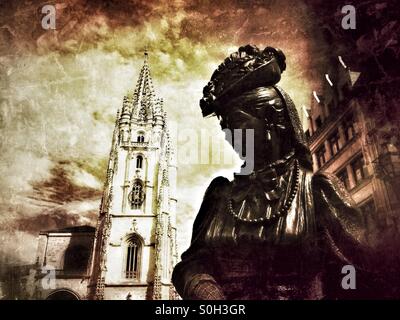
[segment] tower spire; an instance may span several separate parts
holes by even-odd
[[[147,65],[148,61],[148,47],[146,44],[144,51],[144,63],[146,63]]]
[[[140,72],[138,80],[136,85],[135,92],[138,95],[142,95],[149,92],[153,93],[154,90],[148,62],[148,54],[147,49],[146,47],[144,54],[144,62]]]
[[[134,115],[139,118],[145,119],[153,113],[154,97],[154,90],[148,62],[148,51],[146,45],[144,53],[144,62],[139,75],[134,94],[134,99],[133,103],[134,109]]]

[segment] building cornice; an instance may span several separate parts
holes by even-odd
[[[350,103],[348,107],[344,109],[343,113],[339,116],[335,115],[337,114],[332,113],[326,118],[322,126],[316,130],[312,136],[308,139],[308,143],[311,151],[312,153],[316,151],[316,150],[320,145],[321,140],[324,141],[326,140],[328,136],[332,133],[332,131],[338,127],[338,123],[340,123],[343,118],[348,114],[353,107],[353,104]]]
[[[360,139],[360,134],[358,133],[353,136],[351,140],[347,141],[345,145],[334,155],[321,166],[318,171],[322,171],[328,167],[334,162],[348,149],[353,145],[357,143]],[[361,146],[359,152],[357,152],[352,156],[347,159],[346,163],[350,162],[350,161],[358,155],[361,151]],[[342,168],[342,166],[339,170],[339,172]]]

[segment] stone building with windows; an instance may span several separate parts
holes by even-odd
[[[31,294],[33,299],[66,300],[86,299],[90,275],[90,259],[92,254],[95,231],[95,227],[85,226],[77,226],[57,230],[53,230],[40,233],[39,237],[36,266],[35,282]]]
[[[176,180],[177,170],[175,158],[166,124],[166,115],[163,109],[163,100],[155,96],[146,53],[145,60],[134,92],[124,97],[122,109],[117,115],[104,190],[101,204],[90,273],[90,282],[88,288],[88,299],[175,299],[176,295],[171,282],[172,270],[177,261],[176,234]]]
[[[359,102],[352,94],[357,85],[358,73],[350,71],[341,58],[340,56],[327,72],[324,85],[312,94],[311,108],[306,110],[308,121],[308,128],[306,134],[312,154],[314,172],[321,170],[337,175],[350,193],[362,212],[368,227],[371,231],[375,228],[398,227],[399,200],[395,192],[398,174],[400,170],[400,162],[398,150],[394,145],[380,141],[375,133],[374,121]]]
[[[177,170],[174,151],[171,144],[166,122],[166,114],[163,109],[163,100],[155,96],[146,53],[145,62],[140,72],[135,91],[124,96],[122,108],[117,114],[103,195],[101,202],[97,228],[82,226],[44,232],[40,234],[34,284],[31,291],[32,298],[41,299],[130,299],[134,300],[151,299],[174,299],[178,297],[171,283],[172,270],[177,261],[176,232],[176,188]]]

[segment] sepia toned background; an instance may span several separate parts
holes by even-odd
[[[223,59],[242,45],[250,43],[260,47],[273,46],[282,49],[287,57],[287,67],[280,84],[292,97],[298,108],[301,118],[305,119],[304,109],[309,107],[313,91],[321,87],[329,61],[326,57],[333,49],[344,57],[349,56],[360,71],[364,57],[385,46],[398,48],[397,38],[398,22],[391,26],[390,33],[394,37],[376,36],[372,25],[368,30],[368,19],[381,19],[394,1],[384,1],[371,4],[369,0],[361,3],[363,32],[356,31],[340,34],[340,16],[341,0],[327,5],[320,1],[116,1],[61,0],[53,3],[56,7],[56,30],[44,30],[41,25],[43,1],[11,1],[0,0],[0,216],[1,266],[32,263],[35,257],[37,233],[42,230],[87,224],[95,227],[111,141],[111,135],[117,109],[121,107],[123,95],[134,88],[146,47],[157,96],[163,97],[169,120],[178,122],[178,130],[190,128],[198,132],[202,129],[213,132],[223,141],[216,118],[203,119],[198,104],[202,91],[214,70]],[[206,188],[213,177],[223,174],[229,177],[240,165],[239,161],[230,165],[194,164],[178,164],[178,246],[181,253],[190,242],[191,227]],[[337,38],[328,38],[321,27],[321,22],[331,26],[331,33],[339,32]],[[194,141],[181,141],[177,148],[183,148]],[[231,152],[229,146],[225,144],[226,152]],[[197,148],[206,148],[198,143]]]

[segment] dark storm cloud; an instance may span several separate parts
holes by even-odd
[[[171,1],[167,4],[159,1],[93,1],[73,0],[56,4],[57,30],[49,32],[42,29],[40,21],[43,15],[40,10],[44,3],[40,0],[35,1],[17,1],[2,5],[3,9],[1,28],[3,39],[3,50],[21,52],[38,50],[43,53],[58,50],[64,53],[88,50],[96,47],[102,42],[106,42],[105,49],[116,50],[121,54],[136,57],[140,56],[143,50],[139,52],[128,50],[122,46],[109,46],[115,36],[115,31],[144,26],[156,20],[161,21],[175,14],[179,27],[174,26],[168,21],[164,35],[170,42],[171,46],[164,47],[162,42],[144,41],[141,45],[142,49],[147,45],[151,49],[163,51],[180,50],[174,44],[185,38],[204,45],[211,51],[222,44],[240,45],[250,43],[261,46],[270,45],[283,48],[293,63],[319,68],[323,62],[324,50],[320,40],[318,27],[314,22],[313,13],[300,1]],[[181,56],[187,60],[192,53],[181,50]],[[304,73],[311,81],[315,74]],[[223,59],[226,55],[219,53],[217,59]],[[307,60],[310,55],[313,60]]]
[[[78,226],[83,224],[83,220],[81,214],[72,214],[65,209],[55,209],[48,212],[44,212],[40,215],[36,217],[24,217],[20,218],[15,221],[15,225],[19,231],[31,233],[36,236],[40,231],[49,230],[55,230],[67,227],[74,226]],[[95,221],[97,216],[97,211],[93,211],[86,216],[92,220],[90,221]]]
[[[62,204],[67,202],[84,200],[89,199],[97,199],[101,196],[101,192],[97,189],[84,186],[80,186],[71,181],[65,168],[65,165],[69,164],[69,161],[60,161],[55,167],[50,170],[51,178],[45,181],[37,182],[33,183],[33,188],[35,192],[34,198],[38,200],[47,201]]]

